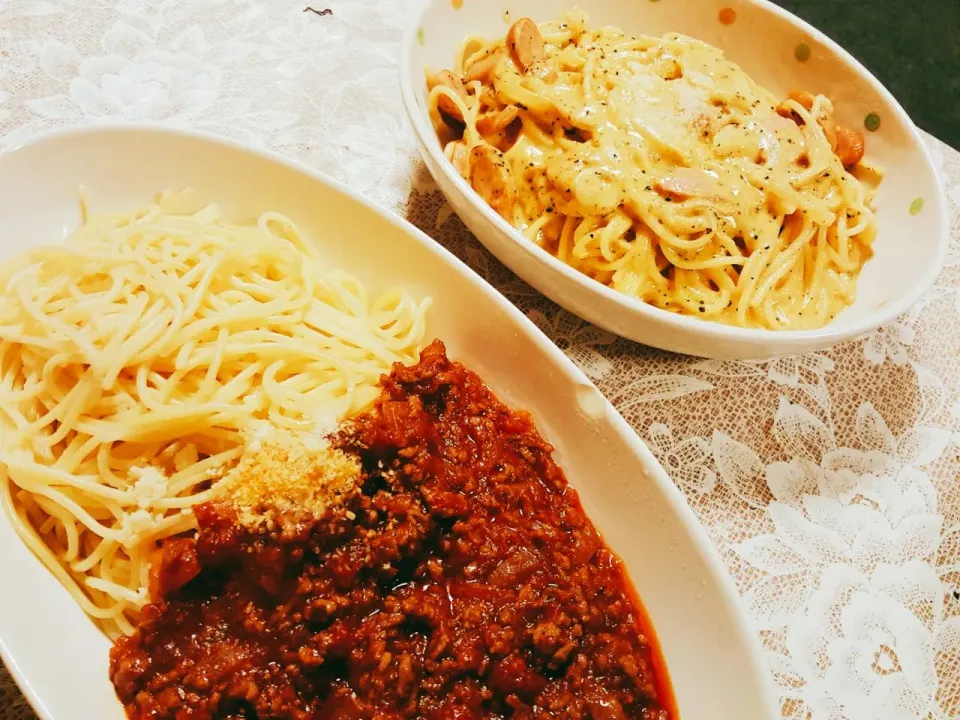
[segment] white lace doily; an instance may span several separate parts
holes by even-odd
[[[333,9],[328,15],[303,10],[307,0],[117,0],[0,0],[0,149],[50,127],[97,121],[151,120],[212,131],[278,150],[335,176],[417,224],[472,265],[534,319],[595,381],[657,454],[719,548],[762,638],[787,719],[899,720],[960,718],[960,376],[960,155],[935,140],[929,141],[950,191],[954,243],[946,269],[922,304],[890,326],[832,351],[766,362],[715,362],[670,355],[619,340],[567,314],[510,275],[475,242],[431,185],[403,116],[398,87],[399,31],[411,7],[400,0],[315,1],[314,10]],[[7,674],[0,667],[0,719],[23,720],[33,716]]]

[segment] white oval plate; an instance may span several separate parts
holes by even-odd
[[[451,67],[457,47],[469,35],[501,37],[515,19],[527,16],[539,22],[556,19],[561,12],[578,4],[573,0],[428,0],[420,18],[413,18],[401,52],[401,84],[404,104],[418,138],[424,162],[456,212],[479,240],[510,269],[557,303],[589,321],[621,336],[667,350],[723,359],[762,358],[821,349],[858,336],[890,321],[910,307],[932,284],[944,261],[949,240],[946,202],[937,175],[918,131],[890,93],[855,59],[819,31],[765,0],[594,0],[580,5],[589,13],[591,26],[615,25],[635,34],[659,35],[674,30],[720,47],[759,83],[782,96],[797,88],[826,94],[836,102],[838,123],[863,130],[866,114],[876,111],[882,120],[879,132],[866,132],[867,158],[887,170],[876,200],[879,233],[874,245],[875,254],[859,277],[856,302],[826,327],[818,330],[778,331],[734,327],[665,311],[615,291],[583,275],[528,240],[486,205],[445,159],[428,115],[424,71]],[[737,20],[726,26],[718,20],[721,8],[734,9]],[[810,57],[802,63],[795,56],[801,43],[809,49]],[[911,206],[919,198],[924,203],[921,212],[912,215]]]
[[[400,284],[434,299],[429,332],[445,341],[451,357],[464,361],[509,405],[532,410],[543,436],[556,445],[558,461],[581,496],[586,512],[624,562],[659,636],[684,720],[745,720],[777,715],[757,640],[741,611],[738,598],[718,556],[678,490],[625,421],[578,370],[525,316],[455,257],[410,224],[378,208],[331,179],[279,157],[206,136],[158,128],[128,127],[72,130],[41,137],[0,157],[0,259],[31,246],[60,240],[79,224],[78,187],[84,185],[93,212],[131,209],[150,201],[158,190],[192,187],[203,201],[217,202],[232,221],[252,220],[268,209],[288,214],[317,243],[330,261],[354,273],[372,289]],[[40,715],[47,720],[124,717],[108,677],[108,642],[15,535],[4,513],[0,518],[0,577],[6,578],[0,598],[0,653]]]

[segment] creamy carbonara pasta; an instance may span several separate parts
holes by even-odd
[[[759,86],[715,47],[679,34],[636,38],[614,28],[588,29],[585,14],[573,11],[539,27],[529,18],[517,21],[503,38],[492,42],[471,36],[462,44],[453,69],[428,76],[431,112],[449,160],[492,208],[534,242],[577,270],[619,291],[666,310],[746,327],[796,329],[821,327],[854,300],[857,275],[868,258],[875,231],[869,184],[880,176],[862,166],[863,138],[858,132],[836,125],[830,99],[799,91],[781,99]]]

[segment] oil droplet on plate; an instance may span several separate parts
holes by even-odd
[[[737,13],[732,7],[724,7],[719,12],[718,18],[721,24],[726,25],[731,25],[737,20]]]
[[[909,210],[910,214],[914,216],[919,214],[922,210],[924,206],[924,200],[921,196],[912,201]]]

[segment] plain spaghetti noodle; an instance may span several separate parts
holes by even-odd
[[[191,507],[214,497],[219,479],[238,463],[253,427],[266,424],[298,431],[330,426],[365,409],[376,398],[379,378],[396,362],[414,362],[423,343],[427,303],[396,289],[371,299],[355,276],[328,267],[290,219],[268,212],[251,226],[226,223],[215,206],[198,209],[183,193],[132,213],[89,218],[63,245],[41,247],[3,265],[0,302],[0,466],[3,470],[3,501],[19,536],[111,637],[130,632],[139,610],[149,599],[151,557],[162,539],[196,528]]]
[[[823,326],[854,300],[857,275],[870,255],[875,229],[869,185],[880,177],[862,163],[863,136],[836,124],[830,99],[799,92],[781,100],[759,85],[713,46],[678,34],[636,38],[614,28],[588,29],[584,13],[573,11],[539,27],[526,17],[516,22],[501,40],[465,39],[452,69],[428,76],[430,108],[447,157],[491,207],[535,243],[584,274],[623,293],[666,310],[746,327],[803,329]]]

